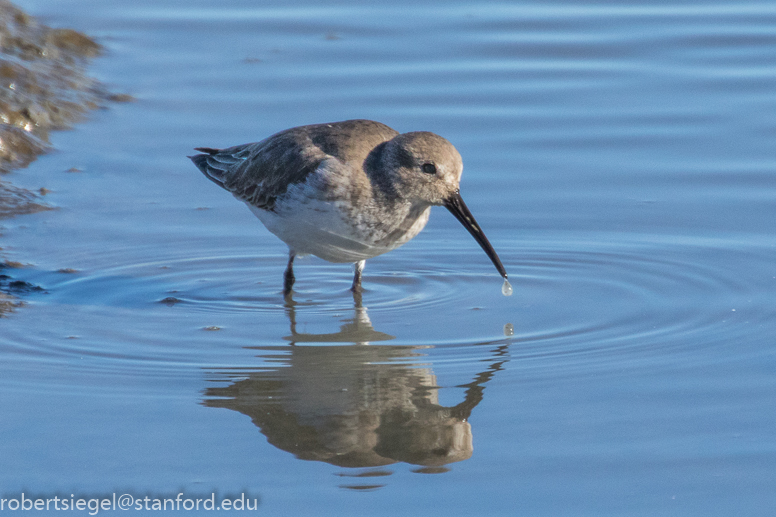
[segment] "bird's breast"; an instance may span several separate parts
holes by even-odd
[[[406,243],[418,234],[428,222],[430,207],[413,207],[405,203],[393,203],[388,205],[374,201],[356,204],[346,197],[331,198],[310,182],[290,187],[285,195],[278,198],[272,211],[265,210],[248,204],[250,208],[269,230],[298,254],[312,254],[331,262],[346,263],[368,259],[392,250]]]

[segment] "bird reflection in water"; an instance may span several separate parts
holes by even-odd
[[[343,467],[378,467],[398,462],[421,466],[420,472],[444,472],[447,464],[468,459],[472,454],[472,430],[467,418],[482,399],[485,385],[507,360],[508,340],[481,345],[488,358],[475,364],[488,366],[468,383],[456,387],[464,389],[463,401],[453,406],[440,406],[437,382],[428,353],[430,346],[368,345],[373,342],[392,340],[393,336],[376,331],[358,297],[355,297],[354,317],[345,321],[338,332],[326,334],[310,334],[297,332],[296,305],[290,298],[285,301],[291,330],[290,346],[259,347],[261,357],[277,365],[252,371],[221,369],[213,372],[229,386],[207,388],[204,402],[206,406],[232,409],[249,416],[272,445],[292,453],[299,459],[320,461]],[[329,343],[321,346],[303,345],[299,343]]]

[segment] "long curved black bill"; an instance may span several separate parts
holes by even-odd
[[[506,280],[508,275],[497,254],[476,221],[461,197],[459,190],[456,190],[455,193],[445,200],[444,205],[459,221],[464,226],[480,245],[491,260],[501,276]]]

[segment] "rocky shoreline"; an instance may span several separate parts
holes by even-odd
[[[43,200],[46,189],[34,192],[11,185],[4,176],[10,171],[26,167],[42,154],[50,150],[49,135],[50,131],[66,129],[84,117],[87,112],[99,108],[109,101],[126,101],[132,98],[125,95],[112,95],[95,79],[87,75],[86,70],[91,60],[102,53],[102,46],[87,36],[74,30],[47,27],[5,0],[0,0],[0,219],[51,209]],[[16,284],[8,273],[16,265],[0,259],[0,315],[20,305],[13,288]]]

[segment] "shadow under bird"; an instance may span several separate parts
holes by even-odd
[[[311,254],[331,262],[356,264],[352,290],[356,293],[361,292],[361,276],[366,260],[397,248],[415,237],[425,227],[432,206],[445,206],[463,225],[482,247],[504,280],[503,294],[511,294],[506,272],[497,254],[464,202],[458,189],[463,167],[461,156],[449,141],[431,132],[411,132],[402,134],[381,123],[368,120],[349,120],[340,122],[296,127],[275,134],[259,142],[221,149],[195,148],[202,153],[189,157],[204,175],[245,203],[269,230],[289,246],[289,258],[284,277],[284,294],[289,295],[294,283],[293,262],[296,255]]]

